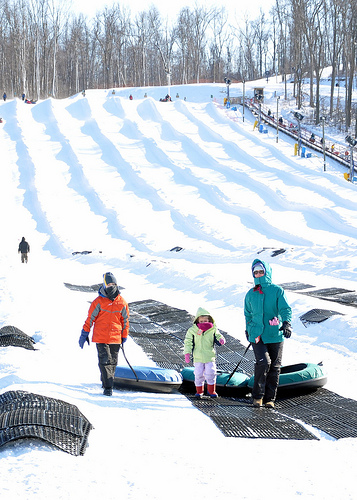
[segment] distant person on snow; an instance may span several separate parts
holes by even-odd
[[[28,261],[28,254],[30,251],[30,247],[28,243],[25,239],[26,238],[22,237],[18,249],[18,253],[21,253],[21,262],[23,263],[27,263]]]
[[[115,370],[117,365],[120,346],[126,342],[129,330],[129,310],[127,302],[121,296],[117,284],[116,277],[110,272],[103,274],[103,285],[99,288],[98,296],[90,305],[87,318],[84,324],[79,340],[79,345],[83,349],[84,343],[89,341],[89,332],[94,324],[92,341],[96,343],[102,384],[104,390],[103,394],[107,396],[112,396],[114,381]]]
[[[217,374],[216,367],[216,354],[214,346],[216,340],[221,345],[225,345],[225,340],[222,334],[218,331],[214,320],[207,310],[200,307],[197,311],[193,325],[187,331],[184,341],[184,348],[185,362],[189,364],[191,352],[193,355],[196,392],[195,398],[201,398],[204,393],[204,382],[207,381],[207,392],[210,397],[215,398],[218,396],[216,392],[216,378]]]
[[[3,100],[6,101],[7,97],[7,95],[4,91],[3,98]]]
[[[254,383],[252,393],[254,407],[261,407],[264,403],[267,408],[274,408],[282,360],[284,337],[290,338],[292,332],[291,325],[292,312],[283,289],[279,286],[272,283],[272,271],[269,264],[256,258],[252,265],[252,270],[255,286],[249,290],[245,297],[244,310],[246,325],[246,338],[252,345],[255,357]]]
[[[130,93],[129,99],[132,100],[133,100],[133,97]]]

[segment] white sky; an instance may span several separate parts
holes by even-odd
[[[72,0],[73,11],[77,13],[81,12],[91,18],[95,16],[97,10],[101,10],[106,6],[110,6],[118,2],[121,6],[129,6],[133,14],[148,9],[151,4],[155,5],[163,16],[170,19],[175,19],[181,9],[187,6],[193,6],[195,3],[188,0],[177,0],[173,1],[161,0],[155,0],[151,2],[146,0],[121,0],[117,2],[109,0],[100,3],[96,0]],[[275,3],[275,0],[251,0],[248,2],[232,2],[232,0],[220,0],[218,3],[217,0],[200,0],[197,5],[214,6],[222,6],[226,7],[227,11],[232,13],[234,19],[236,16],[243,17],[246,12],[252,18],[257,16],[261,8],[266,14]]]

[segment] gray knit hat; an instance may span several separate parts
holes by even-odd
[[[112,283],[117,284],[117,281],[115,277],[111,272],[108,272],[103,275],[103,285],[105,289],[107,287],[109,283]]]

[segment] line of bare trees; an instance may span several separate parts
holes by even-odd
[[[322,114],[350,126],[355,113],[352,95],[356,61],[357,27],[357,0],[278,0],[268,15],[260,11],[255,19],[241,18],[223,8],[210,8],[203,5],[182,8],[175,21],[169,24],[154,6],[133,16],[130,10],[118,3],[99,11],[93,19],[74,14],[59,0],[0,0],[0,74],[2,89],[10,96],[19,96],[24,92],[33,99],[70,96],[86,88],[107,88],[129,86],[165,85],[169,75],[171,83],[220,82],[227,76],[233,81],[251,80],[278,73],[286,82],[288,77],[294,79],[294,91],[299,109],[306,100],[316,110],[315,116],[318,123]],[[319,97],[319,88],[322,69],[331,65],[331,91],[328,103]],[[304,79],[311,82],[308,92],[304,91]]]

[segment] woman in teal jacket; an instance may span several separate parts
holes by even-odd
[[[217,397],[216,388],[216,354],[214,344],[216,339],[222,346],[225,342],[223,335],[217,330],[215,322],[207,310],[200,307],[197,311],[193,326],[189,328],[185,336],[184,345],[185,362],[190,363],[190,354],[193,353],[196,393],[195,397],[200,398],[204,392],[204,382],[207,381],[207,391],[209,396],[214,398]]]
[[[255,356],[255,363],[254,384],[252,392],[254,406],[261,407],[265,401],[266,407],[273,408],[278,385],[282,359],[284,337],[289,338],[292,332],[291,327],[291,310],[284,291],[281,287],[272,283],[272,271],[269,264],[256,258],[251,266],[255,285],[246,295],[244,305],[244,311],[246,323],[246,333],[247,339],[252,345]]]

